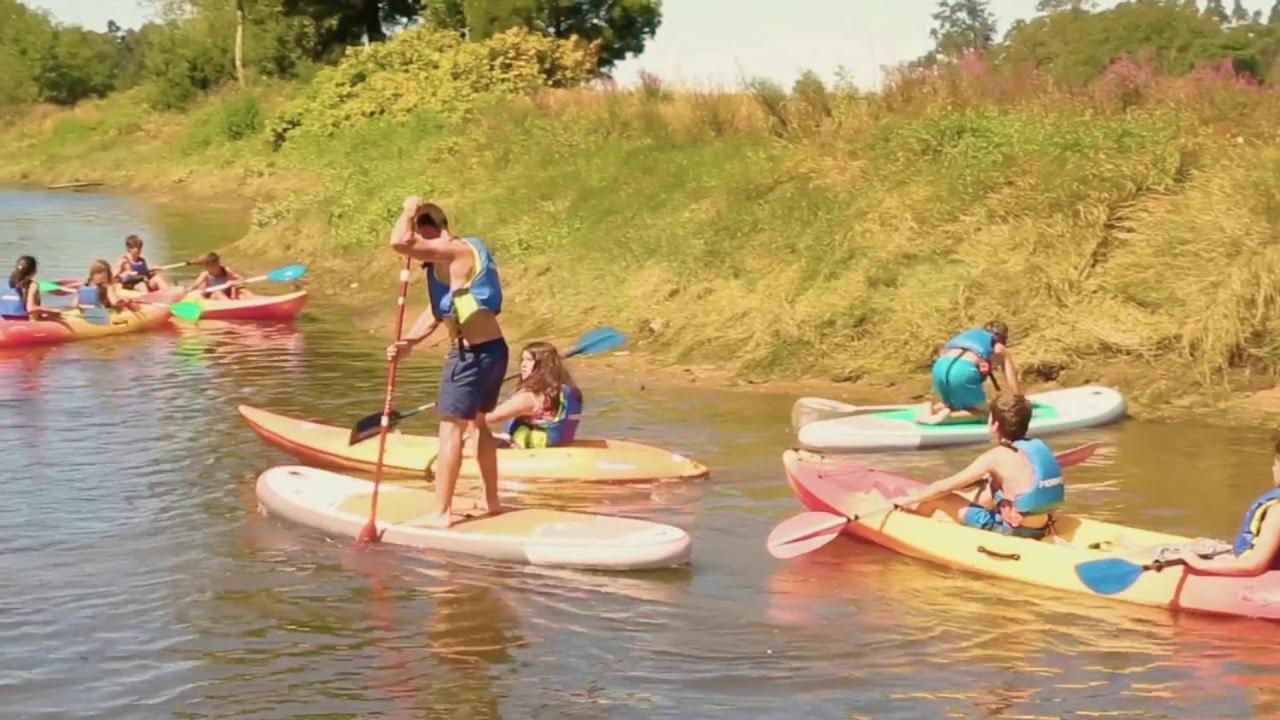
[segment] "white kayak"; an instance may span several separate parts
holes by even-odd
[[[803,414],[801,404],[808,403],[808,409],[820,405],[829,415],[842,405],[856,414],[819,420],[801,425],[798,434],[799,443],[805,449],[829,452],[866,452],[915,449],[986,442],[989,438],[986,420],[928,426],[914,421],[917,415],[928,408],[928,403],[868,408],[861,412],[855,407],[832,401],[804,398],[797,405],[793,417]],[[1034,409],[1028,435],[1036,437],[1107,424],[1123,417],[1127,409],[1122,395],[1113,389],[1099,386],[1083,386],[1029,395]]]
[[[434,495],[430,490],[383,483],[379,490],[377,526],[382,542],[533,565],[608,570],[634,570],[669,567],[685,563],[691,555],[691,539],[683,529],[646,520],[544,509],[524,509],[461,521],[446,529],[415,526],[414,520],[429,512]],[[373,482],[324,470],[301,466],[276,466],[261,473],[255,490],[265,511],[331,533],[357,537],[367,523]]]

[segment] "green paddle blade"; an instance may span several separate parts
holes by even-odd
[[[202,309],[199,303],[193,302],[179,302],[169,306],[174,317],[190,321],[196,321],[201,317]]]
[[[40,280],[37,284],[39,291],[43,293],[70,293],[74,291],[59,284],[52,281]]]

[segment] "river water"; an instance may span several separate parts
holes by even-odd
[[[662,386],[579,368],[590,406],[584,434],[640,438],[698,458],[713,468],[710,481],[617,488],[509,491],[508,504],[547,503],[648,517],[684,526],[694,536],[694,561],[689,569],[616,575],[504,566],[380,546],[369,550],[258,514],[253,485],[257,472],[290,459],[259,441],[238,419],[233,407],[244,402],[341,424],[380,407],[385,340],[354,330],[341,309],[316,300],[295,324],[237,325],[215,323],[0,357],[0,718],[306,717],[593,718],[1256,717],[1280,714],[1280,627],[1261,622],[1180,615],[968,576],[842,538],[805,558],[776,562],[762,544],[772,525],[800,509],[786,488],[778,457],[791,440],[788,397]],[[1130,421],[1058,440],[1059,447],[1097,439],[1107,450],[1069,474],[1071,508],[1096,516],[1187,534],[1229,535],[1244,507],[1269,482],[1268,432]],[[105,195],[0,192],[0,263],[34,251],[46,278],[81,276],[92,258],[118,256],[125,234],[140,233],[152,262],[180,260],[239,236],[244,218],[199,208],[160,206]],[[975,448],[877,457],[878,463],[931,479],[964,464]],[[433,397],[439,361],[414,357],[403,372],[404,405]],[[427,432],[428,417],[405,429]]]

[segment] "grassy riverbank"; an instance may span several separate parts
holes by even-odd
[[[606,321],[628,330],[650,358],[711,366],[752,381],[799,378],[919,389],[935,344],[964,325],[1000,316],[1010,323],[1024,371],[1032,383],[1115,381],[1141,402],[1180,395],[1189,383],[1198,395],[1269,386],[1280,358],[1280,173],[1280,97],[1219,71],[1175,79],[1115,72],[1086,89],[1058,90],[1034,76],[978,65],[898,78],[878,96],[809,84],[789,94],[763,86],[750,92],[672,93],[654,85],[630,92],[559,90],[480,104],[463,114],[423,110],[398,119],[371,119],[273,146],[268,129],[273,114],[299,94],[288,85],[214,97],[184,115],[149,113],[127,94],[65,110],[33,110],[0,130],[0,180],[40,183],[87,179],[148,194],[246,198],[254,203],[254,230],[239,242],[240,253],[297,258],[315,266],[315,283],[358,301],[385,295],[395,260],[383,248],[387,228],[407,193],[435,197],[449,210],[458,229],[485,237],[497,248],[513,309],[536,330],[569,331]]]

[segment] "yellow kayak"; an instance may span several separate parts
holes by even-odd
[[[1191,538],[1140,529],[1057,512],[1053,531],[1042,540],[1024,538],[963,526],[941,511],[932,517],[897,511],[871,513],[866,518],[844,524],[844,532],[913,557],[964,570],[1060,590],[1173,609],[1280,620],[1280,570],[1272,570],[1253,577],[1235,577],[1204,574],[1178,564],[1144,572],[1130,586],[1114,594],[1098,595],[1077,575],[1077,567],[1084,562],[1117,557],[1141,566],[1160,559],[1161,549],[1191,544]],[[784,471],[797,497],[809,509],[851,517],[884,507],[886,499],[905,496],[924,487],[917,481],[843,457],[790,450],[783,454]]]
[[[503,477],[530,480],[583,480],[605,482],[623,482],[662,479],[690,479],[708,475],[708,468],[690,458],[653,446],[624,440],[580,439],[568,446],[542,449],[503,448],[498,451],[499,471]],[[377,458],[378,442],[376,438],[349,446],[350,429],[302,420],[242,404],[237,410],[251,428],[267,442],[308,463],[331,468],[373,472]],[[388,435],[383,471],[401,477],[424,477],[436,462],[438,439],[432,436],[407,435],[394,431]],[[460,475],[465,478],[479,478],[479,469],[473,458],[464,458]]]
[[[93,323],[74,312],[69,312],[54,320],[0,320],[0,349],[53,344],[112,336],[142,331],[156,327],[168,321],[171,312],[168,303],[174,302],[182,292],[162,291],[143,297],[160,304],[140,304],[137,308],[110,312],[108,321],[104,323]]]

